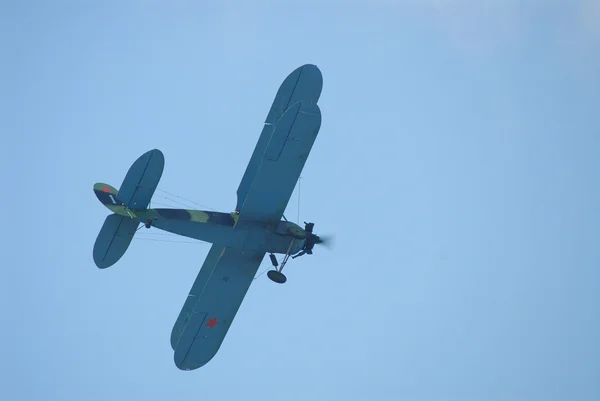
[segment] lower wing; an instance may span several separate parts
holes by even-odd
[[[264,252],[249,251],[213,245],[193,285],[189,295],[173,328],[171,339],[171,345],[174,350],[174,358],[176,366],[182,370],[194,370],[208,363],[218,351],[245,296],[264,257]]]

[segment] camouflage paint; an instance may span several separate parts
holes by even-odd
[[[109,184],[101,183],[95,183],[94,192],[101,203],[118,216],[134,220],[139,223],[151,222],[152,227],[186,237],[220,245],[224,247],[238,247],[246,249],[262,250],[266,252],[282,254],[286,253],[292,238],[296,239],[291,252],[296,253],[302,248],[306,234],[303,229],[294,223],[283,221],[274,226],[260,223],[249,223],[236,229],[240,214],[233,212],[229,213],[187,209],[178,209],[162,208],[138,210],[129,209],[120,201],[117,190]]]
[[[108,184],[102,183],[96,183],[93,189],[99,201],[111,211],[118,215],[140,220],[140,223],[150,219],[157,219],[162,218],[176,220],[183,220],[198,223],[204,223],[222,225],[234,227],[240,215],[234,212],[227,213],[187,209],[174,209],[166,208],[146,209],[140,210],[127,208],[124,203],[120,201],[117,190]]]
[[[98,236],[94,250],[94,258],[99,268],[115,262],[124,254],[139,224],[143,223],[178,234],[211,242],[213,245],[191,289],[171,334],[171,345],[174,350],[174,362],[180,370],[195,370],[210,361],[219,349],[266,253],[297,253],[304,245],[306,232],[294,223],[280,220],[319,130],[320,126],[320,110],[316,104],[322,89],[322,74],[316,66],[307,64],[293,71],[282,84],[268,114],[263,130],[237,192],[238,200],[235,213],[225,213],[183,209],[147,209],[164,167],[164,156],[157,149],[144,153],[130,168],[119,190],[109,185],[100,183],[94,185],[94,192],[101,203],[114,213],[107,218]]]

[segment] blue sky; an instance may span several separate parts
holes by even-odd
[[[7,400],[163,400],[167,399],[246,400],[371,400],[584,401],[600,399],[600,245],[600,194],[598,187],[600,136],[600,8],[596,1],[422,1],[191,2],[125,1],[87,2],[41,1],[3,2],[0,13],[2,40],[1,178],[12,195],[4,197],[3,270],[0,398]],[[235,193],[279,84],[293,69],[305,63],[318,64],[324,76],[321,131],[303,173],[300,219],[315,222],[317,233],[336,233],[336,246],[290,262],[285,286],[274,285],[264,275],[254,282],[219,353],[207,366],[192,372],[177,371],[169,343],[170,330],[209,248],[208,244],[149,241],[179,238],[141,234],[118,264],[101,272],[92,261],[92,245],[107,213],[94,196],[91,186],[100,180],[118,187],[131,163],[146,150],[160,148],[167,162],[159,188],[221,211],[233,211]],[[296,192],[286,214],[296,218]]]

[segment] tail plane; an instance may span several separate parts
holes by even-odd
[[[97,237],[93,250],[93,259],[98,268],[107,268],[116,263],[126,252],[140,223],[129,211],[145,210],[148,206],[162,175],[164,167],[164,156],[160,150],[154,149],[145,153],[134,162],[127,173],[119,190],[107,184],[101,183],[96,183],[93,188],[98,200],[113,213],[107,217]]]

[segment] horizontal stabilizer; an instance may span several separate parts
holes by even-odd
[[[155,149],[145,153],[136,160],[130,168],[118,192],[118,198],[127,208],[141,210],[147,208],[158,184],[163,172],[164,166],[164,156],[160,150]]]
[[[126,251],[137,229],[139,222],[128,217],[112,214],[107,217],[99,233],[93,248],[93,259],[98,268],[106,268],[116,263],[123,255]]]

